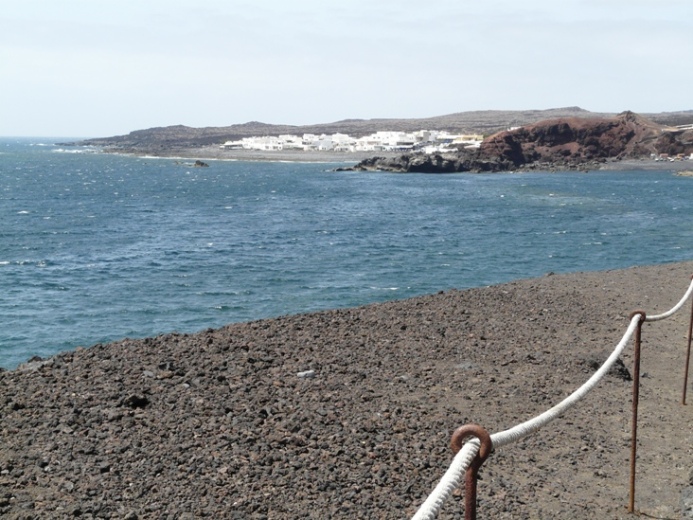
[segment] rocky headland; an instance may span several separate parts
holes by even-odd
[[[631,112],[625,112],[613,117],[565,117],[547,120],[510,130],[501,131],[490,136],[483,141],[478,149],[472,150],[461,148],[456,153],[440,154],[406,153],[396,157],[372,157],[346,169],[357,171],[381,171],[434,173],[524,171],[529,170],[593,170],[602,168],[606,163],[664,157],[689,156],[693,153],[693,129],[686,130],[657,123]]]
[[[448,291],[406,300],[229,325],[192,334],[172,334],[82,348],[47,359],[35,359],[12,371],[0,371],[0,517],[10,519],[181,519],[204,518],[253,519],[358,519],[411,517],[451,462],[450,435],[459,426],[473,421],[496,433],[547,410],[585,382],[620,340],[634,308],[657,314],[672,307],[690,285],[693,262],[603,272],[554,275],[484,288]],[[482,467],[479,485],[479,519],[627,519],[629,462],[632,346],[625,349],[619,369],[609,374],[584,401],[548,426],[513,445],[496,450]],[[681,493],[689,486],[693,440],[691,406],[680,405],[689,312],[683,310],[667,321],[644,324],[636,508],[646,518],[679,518]],[[438,518],[462,518],[463,494],[457,491]]]

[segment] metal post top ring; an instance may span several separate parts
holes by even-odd
[[[472,437],[476,437],[481,443],[477,456],[482,464],[490,454],[493,446],[490,435],[486,429],[479,425],[475,424],[467,424],[456,429],[451,438],[451,446],[453,453],[457,454],[461,448],[465,439]]]
[[[631,319],[637,315],[641,315],[640,320],[642,322],[646,320],[647,316],[645,311],[640,309],[639,309],[632,311],[629,317]]]

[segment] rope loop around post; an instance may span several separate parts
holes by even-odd
[[[457,454],[460,450],[465,440],[470,437],[476,437],[480,442],[480,448],[475,458],[476,459],[480,459],[482,464],[488,457],[492,451],[493,445],[490,435],[486,429],[476,424],[467,424],[456,429],[451,438],[451,448],[454,454]]]
[[[647,321],[647,315],[645,311],[640,309],[636,309],[630,313],[629,318],[630,319],[632,320],[636,315],[640,315],[641,317],[640,321],[641,323]]]
[[[453,434],[451,440],[451,447],[455,455],[461,450],[464,440],[470,437],[476,437],[480,443],[480,447],[474,458],[471,462],[466,472],[465,479],[465,520],[476,520],[477,490],[478,471],[492,451],[493,445],[490,434],[482,427],[476,424],[467,424],[457,429]]]

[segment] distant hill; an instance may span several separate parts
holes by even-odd
[[[422,129],[443,130],[464,133],[478,133],[489,135],[512,127],[528,125],[549,119],[562,118],[610,118],[617,114],[592,112],[576,107],[566,107],[544,110],[506,111],[500,110],[470,111],[428,118],[410,119],[349,119],[336,122],[301,126],[268,124],[255,121],[222,127],[194,128],[180,125],[137,130],[126,135],[91,139],[71,144],[103,146],[112,149],[133,152],[154,152],[171,148],[194,148],[212,145],[253,136],[274,136],[282,134],[301,134],[305,133],[322,134],[345,133],[358,138],[378,131],[413,131]],[[652,114],[643,114],[647,119],[663,125],[693,124],[693,110]]]

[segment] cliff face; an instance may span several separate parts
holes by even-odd
[[[610,118],[582,118],[574,117],[553,119],[536,123],[516,129],[497,133],[484,140],[477,152],[473,153],[463,150],[454,156],[436,156],[422,157],[414,155],[406,155],[396,159],[363,161],[355,169],[383,169],[391,171],[439,173],[469,171],[499,171],[519,169],[567,169],[590,168],[608,160],[617,160],[649,157],[652,153],[673,155],[693,153],[693,131],[678,130],[655,123],[631,112],[626,112]]]
[[[667,132],[666,128],[631,112],[625,112],[613,118],[563,118],[541,122],[514,130],[501,132],[490,137],[483,142],[480,149],[480,157],[488,159],[496,158],[502,161],[508,161],[517,166],[540,162],[549,163],[565,163],[580,164],[609,159],[639,158],[654,153],[670,153],[671,146],[677,141],[675,132]]]

